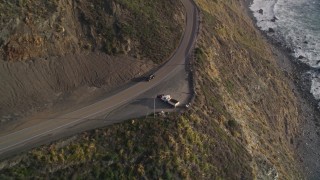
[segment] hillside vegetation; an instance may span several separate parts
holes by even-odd
[[[248,153],[236,142],[222,131],[214,121],[208,121],[203,119],[194,113],[187,113],[178,118],[175,114],[166,118],[132,120],[122,124],[114,125],[104,129],[100,129],[84,133],[73,138],[36,149],[13,160],[19,163],[11,167],[2,169],[1,174],[2,178],[14,177],[25,178],[30,178],[61,177],[83,179],[101,178],[120,179],[144,178],[156,179],[160,178],[164,179],[181,178],[204,178],[209,179],[216,178],[251,179],[251,169],[249,165],[250,158]]]
[[[199,41],[199,47],[196,51],[199,57],[196,63],[198,68],[205,70],[197,71],[198,82],[197,91],[203,92],[203,96],[198,97],[197,108],[219,123],[223,127],[229,130],[232,135],[245,146],[253,159],[252,164],[254,175],[258,178],[262,178],[297,179],[300,171],[293,150],[296,143],[295,138],[299,123],[299,117],[297,101],[291,87],[288,85],[289,80],[285,76],[276,63],[274,56],[269,46],[253,25],[250,19],[246,14],[246,10],[242,1],[241,3],[232,1],[214,1],[196,0],[203,11],[203,19],[204,23],[202,33],[204,35]]]
[[[29,152],[11,159],[2,163],[1,177],[5,178],[10,177],[39,177],[96,178],[105,178],[116,179],[120,178],[173,179],[181,178],[190,179],[302,179],[301,171],[297,163],[293,149],[299,118],[297,103],[284,75],[278,67],[269,46],[255,29],[243,8],[242,1],[220,0],[211,1],[197,0],[202,13],[202,24],[195,55],[196,59],[194,63],[196,88],[196,97],[191,108],[181,114],[172,114],[154,119],[149,118],[134,120],[104,128],[86,132],[68,139],[35,149]]]
[[[108,54],[127,54],[137,57],[150,59],[158,63],[163,62],[175,48],[180,39],[183,25],[183,14],[180,1],[169,0],[165,2],[157,0],[144,0],[137,2],[129,0],[92,0],[76,1],[62,0],[52,1],[40,0],[36,1],[28,0],[5,0],[0,2],[0,59],[8,61],[22,61],[40,58],[48,58],[52,56],[61,56],[72,53],[82,53],[86,51],[95,51],[99,50]]]

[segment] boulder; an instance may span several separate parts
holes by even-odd
[[[271,19],[272,22],[276,22],[274,21],[278,20],[275,16]]]
[[[269,28],[268,31],[270,33],[274,33],[275,32],[273,28]]]
[[[286,47],[287,52],[290,53],[294,53],[294,49],[293,51],[290,47]]]

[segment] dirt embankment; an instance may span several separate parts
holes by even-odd
[[[0,114],[13,114],[19,110],[23,112],[43,110],[43,105],[50,107],[54,103],[63,99],[67,93],[71,93],[78,88],[83,86],[88,87],[95,87],[107,91],[117,87],[129,81],[133,78],[141,76],[153,67],[154,63],[121,56],[117,57],[111,57],[105,54],[92,53],[85,55],[69,55],[62,58],[52,58],[49,60],[39,60],[37,61],[9,63],[5,62],[0,63],[0,95],[1,93],[0,101],[1,105]],[[4,116],[2,120],[7,120],[18,117],[12,116]],[[82,98],[80,94],[78,98]]]
[[[106,91],[124,84],[131,79],[143,74],[153,68],[156,64],[161,63],[168,58],[178,44],[181,37],[184,21],[183,7],[179,1],[168,1],[171,3],[160,1],[141,1],[137,3],[121,0],[102,1],[98,0],[73,1],[69,0],[55,1],[27,1],[1,1],[0,6],[0,118],[3,122],[18,118],[28,112],[41,110],[64,98],[78,88],[85,87],[93,87],[102,88]]]

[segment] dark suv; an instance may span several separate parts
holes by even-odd
[[[156,77],[154,76],[156,75],[152,74],[147,78],[147,81],[150,81]]]

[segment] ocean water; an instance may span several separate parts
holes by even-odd
[[[310,67],[311,83],[310,91],[317,100],[320,100],[320,0],[254,0],[250,7],[257,21],[257,26],[268,33],[267,34],[280,42],[289,48],[293,50],[292,55],[298,60],[306,64]]]

